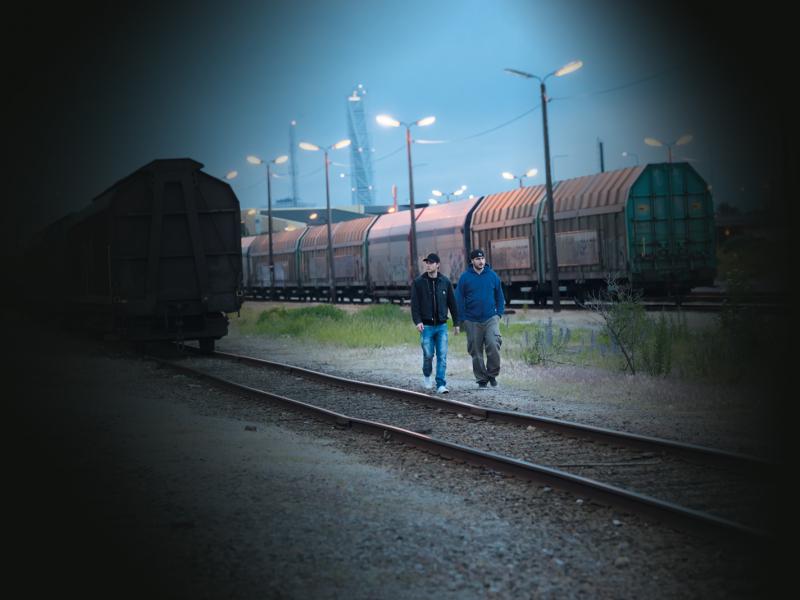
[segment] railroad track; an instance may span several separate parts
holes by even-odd
[[[641,303],[645,310],[651,312],[719,312],[725,307],[730,305],[727,297],[723,295],[708,294],[695,296],[691,295],[683,298],[679,301],[672,299],[644,299]],[[752,309],[770,313],[781,313],[787,309],[786,303],[776,296],[765,296],[748,298],[737,302],[737,307]],[[536,305],[532,301],[527,302],[516,300],[506,307],[506,313],[513,314],[516,310],[524,308],[531,311],[551,311],[553,306],[549,302],[546,306]],[[568,298],[561,298],[560,305],[562,310],[573,311],[586,310]],[[356,304],[367,306],[375,304],[371,302],[364,303],[351,300],[340,300],[342,304]],[[247,297],[248,302],[267,303],[271,300],[261,298]],[[290,299],[279,302],[296,302],[301,305],[304,300]],[[407,300],[401,303],[408,304]]]
[[[515,412],[493,409],[387,386],[356,381],[256,358],[219,352],[207,356],[191,353],[180,361],[161,361],[191,376],[200,377],[224,387],[288,405],[349,428],[366,431],[452,457],[575,493],[579,496],[658,518],[680,527],[750,539],[769,539],[769,486],[772,469],[768,463],[756,457]]]

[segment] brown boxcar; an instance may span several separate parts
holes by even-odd
[[[368,238],[368,254],[369,276],[371,283],[371,294],[373,299],[386,298],[407,298],[413,277],[410,262],[410,245],[411,215],[409,210],[381,215],[371,229]],[[415,216],[418,221],[426,208],[415,209]],[[416,264],[423,257],[415,257]],[[422,251],[418,244],[417,251]]]
[[[647,292],[685,292],[696,285],[711,285],[715,272],[713,206],[707,185],[688,163],[670,163],[632,167],[558,182],[554,187],[555,228],[560,290],[577,298],[603,286],[609,276],[631,283]],[[545,207],[545,186],[540,185],[487,196],[473,214],[471,229],[472,246],[485,248],[493,269],[498,273],[511,296],[545,302],[550,293],[550,271],[547,253],[548,222]]]
[[[449,278],[455,286],[459,277],[469,263],[468,258],[469,221],[473,212],[481,199],[474,198],[430,206],[421,215],[416,222],[417,242],[418,251],[422,258],[432,252],[437,254],[441,258],[440,272]],[[422,266],[420,262],[419,268],[421,273]]]
[[[273,232],[274,296],[287,299],[300,296],[301,291],[301,283],[299,273],[299,250],[300,242],[310,228]],[[250,292],[253,296],[270,297],[269,256],[269,234],[258,235],[250,247],[249,258],[252,284]]]
[[[367,239],[372,227],[378,220],[379,216],[369,216],[362,218],[341,222],[333,235],[334,258],[337,292],[340,296],[348,298],[352,301],[359,299],[362,303],[370,291],[370,284],[367,255]]]
[[[328,225],[317,225],[309,228],[307,232],[303,237],[299,247],[299,277],[302,282],[303,294],[311,298],[318,299],[323,297],[327,298],[330,294],[328,266],[328,241],[327,237]],[[333,236],[342,223],[332,223],[331,234]]]

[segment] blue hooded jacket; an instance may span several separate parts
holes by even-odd
[[[479,275],[471,265],[459,278],[455,292],[458,308],[459,317],[463,320],[477,322],[484,322],[496,315],[501,317],[504,313],[505,301],[500,278],[487,264]]]

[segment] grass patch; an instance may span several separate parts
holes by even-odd
[[[732,306],[709,326],[694,330],[688,327],[685,316],[678,314],[645,315],[646,327],[637,352],[643,373],[655,376],[698,381],[730,383],[752,381],[769,373],[780,356],[778,350],[786,345],[775,342],[788,334],[776,326],[774,320],[755,314],[742,307]],[[308,343],[322,344],[334,351],[336,347],[357,348],[385,348],[402,347],[412,351],[419,350],[419,335],[412,323],[408,311],[395,304],[378,304],[350,312],[336,306],[322,305],[263,309],[257,305],[244,305],[239,318],[231,318],[231,328],[244,335],[293,338]],[[503,320],[500,326],[503,338],[502,355],[532,367],[571,366],[617,372],[625,368],[619,345],[607,331],[590,328],[571,328],[555,325],[549,320],[541,323],[516,323]],[[454,336],[450,328],[449,349],[451,354],[466,355],[466,334]]]
[[[315,342],[339,346],[377,348],[397,346],[419,346],[419,336],[408,314],[395,304],[379,304],[351,313],[332,305],[322,305],[298,308],[271,308],[266,311],[244,306],[240,318],[231,321],[241,334],[292,337]],[[459,335],[458,342],[451,337],[451,347],[465,344]]]

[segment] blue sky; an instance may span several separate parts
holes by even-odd
[[[45,192],[31,222],[43,224],[81,207],[108,186],[155,158],[187,156],[204,163],[206,172],[222,178],[232,168],[240,173],[232,183],[243,208],[267,204],[263,169],[246,164],[246,154],[268,157],[288,153],[290,120],[297,120],[297,139],[327,145],[347,136],[346,97],[359,82],[366,87],[365,106],[372,143],[377,204],[389,204],[391,186],[396,183],[400,203],[409,197],[405,151],[391,153],[404,145],[403,130],[382,128],[374,122],[375,115],[386,112],[405,122],[435,114],[435,125],[414,131],[415,138],[448,142],[414,146],[415,198],[424,203],[433,188],[449,191],[465,184],[475,196],[509,189],[517,184],[500,178],[501,171],[540,170],[530,183],[544,183],[544,164],[540,108],[505,126],[478,136],[539,106],[538,83],[505,74],[505,66],[543,75],[577,58],[584,68],[565,77],[548,79],[550,136],[555,180],[599,172],[598,138],[604,142],[606,170],[636,163],[621,152],[635,153],[642,163],[666,160],[666,150],[644,145],[646,135],[669,141],[691,132],[694,141],[674,151],[676,158],[687,157],[712,185],[716,200],[746,208],[757,206],[771,166],[769,132],[759,121],[767,111],[755,106],[736,70],[736,57],[717,55],[702,24],[692,24],[677,5],[618,2],[497,0],[425,1],[299,0],[292,2],[179,3],[168,8],[146,4],[104,16],[91,38],[77,32],[63,42],[80,47],[50,69],[67,83],[57,106],[42,111],[48,126],[43,147],[55,156],[49,167],[31,171],[28,184]],[[305,204],[325,204],[321,154],[296,150],[299,193]],[[333,165],[332,203],[343,206],[351,204],[349,179],[336,177],[348,168]],[[290,195],[288,177],[274,180],[273,199]],[[331,153],[335,163],[349,164],[348,150]],[[84,14],[97,18],[96,9],[88,8]]]

